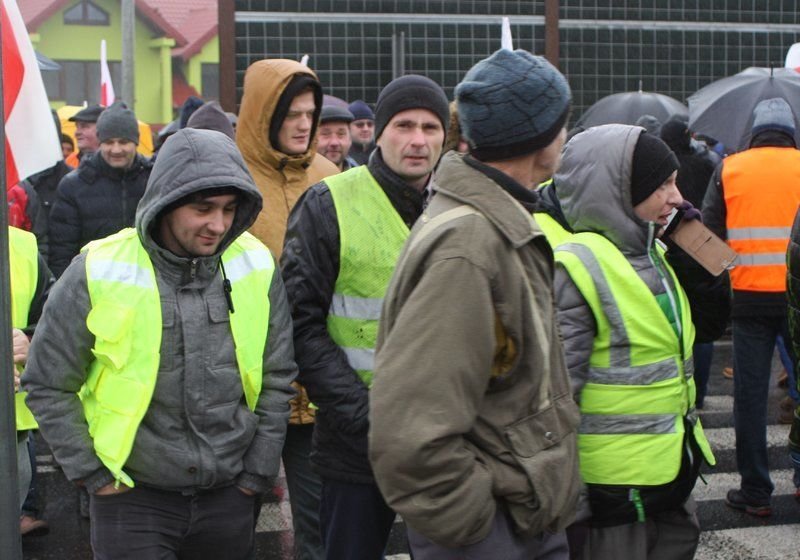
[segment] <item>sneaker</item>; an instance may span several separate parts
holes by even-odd
[[[729,379],[733,379],[734,373],[733,368],[731,367],[724,367],[722,371],[722,375],[726,378]]]
[[[20,536],[25,537],[41,536],[49,533],[49,526],[47,522],[30,515],[21,515],[20,520]]]
[[[728,491],[726,498],[726,504],[730,507],[744,512],[757,517],[767,517],[772,514],[771,507],[768,499],[765,503],[761,503],[749,502],[740,489],[732,489]]]

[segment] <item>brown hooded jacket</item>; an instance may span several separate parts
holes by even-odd
[[[236,141],[255,182],[263,197],[264,207],[250,231],[270,248],[278,259],[281,255],[288,216],[295,203],[308,187],[339,171],[335,165],[316,153],[316,125],[312,130],[311,139],[307,151],[300,155],[288,156],[270,143],[270,125],[281,95],[296,74],[307,74],[318,83],[316,75],[308,68],[295,61],[284,59],[272,59],[254,62],[247,70],[244,81],[244,91],[237,124]],[[321,107],[318,106],[314,117],[318,118]]]
[[[307,74],[319,85],[317,77],[310,69],[295,61],[284,59],[258,60],[248,68],[244,81],[244,91],[236,131],[236,142],[263,198],[263,208],[249,231],[261,241],[279,258],[282,253],[284,238],[289,214],[299,198],[308,187],[340,171],[333,163],[316,153],[316,124],[312,129],[308,150],[302,154],[291,156],[283,153],[269,141],[271,122],[283,92],[296,74]],[[313,413],[305,390],[295,383],[299,395],[291,401],[292,408],[290,420],[291,424],[305,424],[313,422]],[[321,85],[319,99],[314,118],[318,118],[321,107]]]

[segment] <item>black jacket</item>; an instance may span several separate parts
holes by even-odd
[[[791,340],[786,342],[792,345],[795,356],[800,356],[800,209],[795,217],[790,236],[790,241],[787,252],[787,283],[788,315],[789,331]],[[789,446],[791,451],[800,453],[800,418],[795,414],[789,438]],[[798,364],[795,364],[795,374],[798,370]],[[797,386],[800,387],[800,381]]]
[[[311,461],[315,470],[327,478],[356,483],[374,483],[367,453],[369,394],[368,389],[350,366],[345,355],[328,334],[326,322],[339,270],[340,240],[339,227],[333,199],[326,183],[322,181],[311,187],[299,200],[289,217],[281,265],[293,319],[295,353],[300,372],[297,380],[305,387],[311,400],[317,407]],[[409,186],[385,165],[378,149],[370,159],[368,169],[382,188],[409,229],[423,211],[424,195]]]
[[[49,235],[50,243],[49,266],[58,278],[84,245],[90,241],[102,238],[134,224],[136,208],[143,194],[153,165],[138,153],[131,167],[125,170],[119,170],[108,165],[99,151],[81,161],[80,167],[63,178],[58,186],[56,198],[51,210]]]
[[[32,185],[38,196],[45,214],[45,218],[49,220],[49,215],[56,198],[57,188],[62,178],[69,174],[73,169],[64,162],[64,160],[60,160],[57,164],[47,169],[29,177],[26,181]]]

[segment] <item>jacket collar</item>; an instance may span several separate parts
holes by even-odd
[[[492,168],[494,179],[474,166],[466,163],[463,155],[453,151],[444,155],[436,174],[436,190],[454,199],[474,207],[490,220],[513,246],[518,248],[528,243],[534,238],[543,234],[528,210],[495,179],[501,179],[494,173],[501,173]],[[512,181],[520,188],[524,188],[503,173],[504,182]]]

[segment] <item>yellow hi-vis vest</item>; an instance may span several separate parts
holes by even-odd
[[[582,416],[578,439],[582,477],[586,483],[609,485],[656,486],[672,482],[680,470],[685,432],[684,418],[689,419],[697,442],[707,461],[713,465],[715,460],[694,411],[695,393],[691,355],[694,333],[688,300],[660,247],[655,248],[653,258],[663,278],[670,276],[676,289],[672,292],[681,335],[677,335],[653,294],[620,251],[606,238],[594,233],[578,233],[556,249],[555,258],[566,270],[592,310],[597,328],[590,364],[589,378],[581,393],[580,404]]]
[[[567,230],[546,212],[536,212],[533,215],[536,222],[544,234],[551,248],[554,248],[568,239],[573,234]]]
[[[154,268],[134,229],[128,228],[107,238],[89,243],[83,250],[87,251],[86,270],[91,309],[87,317],[87,327],[95,335],[94,360],[89,366],[87,380],[79,393],[96,454],[118,481],[132,487],[134,482],[122,469],[130,454],[138,427],[148,408],[155,386],[159,367],[162,326],[161,306]],[[221,256],[225,271],[232,288],[231,295],[234,311],[229,318],[246,404],[254,411],[262,387],[263,355],[267,340],[270,304],[268,295],[275,266],[271,254],[261,242],[248,233],[242,233]]]
[[[336,211],[340,236],[340,266],[327,321],[328,332],[333,340],[345,353],[349,363],[368,388],[372,384],[375,347],[379,320],[384,296],[409,230],[382,189],[365,166],[361,166],[325,179],[331,193]]]
[[[29,312],[38,281],[38,247],[36,239],[32,233],[13,227],[8,227],[12,307],[11,314],[12,328],[25,329],[29,324]],[[26,392],[16,392],[15,397],[15,408],[16,430],[21,431],[39,428],[31,412],[25,403]]]

